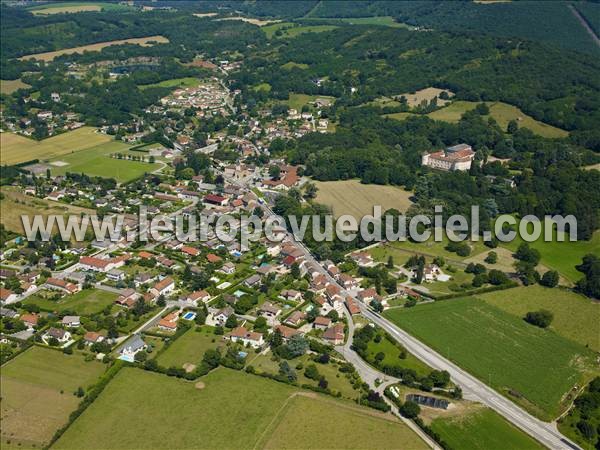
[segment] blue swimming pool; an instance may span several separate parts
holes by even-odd
[[[183,319],[188,320],[192,320],[196,317],[196,313],[189,311],[183,317]]]

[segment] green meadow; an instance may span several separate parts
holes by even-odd
[[[487,450],[502,450],[511,449],[528,450],[543,449],[543,446],[513,426],[492,410],[482,408],[475,411],[467,413],[466,416],[460,416],[448,418],[437,418],[433,420],[430,426],[452,449]]]
[[[172,448],[234,448],[239,449],[262,448],[307,448],[319,441],[321,447],[337,447],[359,442],[362,448],[385,448],[398,447],[416,449],[426,448],[424,443],[400,421],[387,419],[378,414],[349,402],[338,401],[270,380],[220,367],[201,379],[200,384],[132,368],[124,368],[110,383],[96,400],[70,427],[52,448],[59,449],[89,449],[94,448],[143,449],[166,445]]]
[[[387,318],[444,355],[472,374],[525,407],[540,418],[548,420],[557,417],[567,405],[563,401],[563,396],[576,385],[580,385],[592,375],[594,354],[591,350],[550,330],[541,329],[527,323],[521,318],[476,298],[464,298],[443,301],[411,308],[392,309],[384,313]]]

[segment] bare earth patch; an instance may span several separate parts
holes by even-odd
[[[205,388],[205,383],[201,381],[199,381],[195,383],[195,388],[199,390],[201,390]]]
[[[190,373],[194,371],[195,370],[197,366],[194,364],[188,363],[186,363],[182,366],[186,373]]]

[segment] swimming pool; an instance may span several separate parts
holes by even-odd
[[[192,320],[196,317],[196,313],[189,311],[188,313],[187,311],[183,317],[183,319],[188,320]]]

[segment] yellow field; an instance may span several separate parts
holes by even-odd
[[[0,80],[0,93],[5,94],[10,94],[17,90],[22,88],[26,88],[30,87],[30,85],[20,80],[22,79],[18,79],[14,80]]]
[[[277,23],[281,21],[279,20],[263,20],[251,18],[241,17],[229,17],[217,19],[213,19],[216,21],[227,21],[236,20],[246,22],[260,27],[274,23]]]
[[[438,97],[440,93],[445,91],[442,89],[430,87],[414,92],[416,93],[408,93],[402,94],[407,100],[408,105],[412,107],[418,106],[425,100],[428,102],[432,100],[433,98]],[[437,99],[438,105],[444,105],[450,100]],[[451,91],[445,90],[449,95],[451,97],[454,95]]]
[[[558,138],[567,136],[569,132],[536,120],[522,112],[519,108],[502,102],[486,102],[490,110],[490,116],[494,118],[502,129],[505,131],[510,120],[516,120],[520,128],[528,128],[533,132],[542,136],[550,138]],[[433,112],[428,115],[433,119],[450,122],[458,122],[463,114],[467,111],[474,109],[478,103],[466,101],[456,101],[446,107]]]
[[[5,187],[0,191],[4,197],[0,203],[0,222],[9,230],[20,233],[24,233],[21,216],[26,215],[32,217],[38,214],[46,217],[50,215],[80,215],[80,213],[93,214],[93,210],[41,199],[26,195],[10,187]]]
[[[102,10],[101,6],[97,5],[80,5],[76,6],[68,6],[52,7],[40,9],[30,11],[35,15],[46,15],[64,13],[75,13],[79,12],[100,11]]]
[[[163,43],[167,43],[170,41],[165,37],[159,35],[141,38],[135,38],[111,41],[104,42],[77,47],[64,49],[55,51],[28,55],[18,58],[21,60],[33,59],[45,61],[50,61],[59,56],[67,54],[82,53],[85,51],[99,51],[106,47],[125,44],[136,44],[142,46],[153,46],[152,42]]]
[[[412,193],[395,186],[373,185],[368,185],[362,184],[357,180],[346,180],[342,181],[316,182],[318,189],[317,202],[331,207],[333,214],[337,217],[348,213],[358,219],[367,214],[373,214],[373,205],[382,205],[382,214],[386,209],[394,208],[400,211],[405,211],[412,203],[409,199]]]
[[[12,133],[5,132],[0,135],[0,165],[9,165],[36,159],[49,159],[58,156],[72,153],[111,141],[113,137],[99,133],[95,133],[96,129],[92,127],[81,127],[81,128],[48,138],[41,141],[37,141]]]

